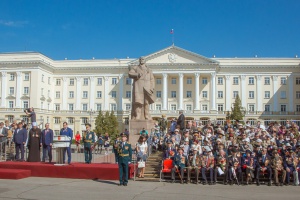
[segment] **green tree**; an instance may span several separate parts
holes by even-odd
[[[101,133],[102,135],[105,134],[107,132],[109,135],[111,139],[111,141],[114,141],[118,135],[118,122],[116,116],[115,116],[113,111],[110,113],[107,111],[104,116],[102,111],[99,111],[99,113],[96,119],[94,132],[99,136]]]
[[[235,101],[232,109],[231,116],[230,115],[231,120],[241,120],[242,122],[244,115],[244,113],[242,109],[241,100],[239,96],[240,95],[236,95]]]

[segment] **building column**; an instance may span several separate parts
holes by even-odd
[[[245,81],[246,77],[245,75],[241,75],[241,97],[240,95],[242,106],[243,108],[247,109],[246,104],[246,95],[247,97],[246,90],[246,83]]]
[[[119,94],[118,101],[117,110],[122,111],[123,109],[123,94],[124,86],[123,88],[124,84],[124,76],[125,75],[121,74],[119,76],[119,84],[118,82],[119,86]],[[131,95],[132,97],[132,94]]]
[[[179,73],[179,103],[178,110],[183,110],[183,77],[184,77],[183,73]]]
[[[257,75],[256,77],[256,81],[257,85],[256,83],[257,88],[256,93],[257,91],[256,97],[257,103],[256,110],[260,112],[263,111],[262,106],[262,92],[261,88],[262,90],[261,79],[261,75]]]
[[[81,110],[81,105],[80,107],[81,103],[81,77],[76,77],[76,110]]]
[[[278,97],[277,92],[278,88],[278,84],[277,79],[278,81],[278,76],[276,75],[277,76],[273,76],[273,106],[272,110],[275,112],[279,111],[278,110],[278,106],[279,108],[278,103]]]
[[[195,103],[194,110],[200,110],[199,101],[200,92],[199,85],[200,73],[195,73]]]
[[[17,80],[16,93],[16,108],[21,108],[21,104],[22,88],[22,72],[16,72],[17,77],[16,82]]]
[[[163,96],[162,106],[162,110],[168,110],[168,90],[167,92],[168,84],[168,74],[164,73],[163,76],[163,93],[162,98]]]
[[[104,77],[104,109],[105,111],[109,110],[109,77]]]
[[[2,85],[1,96],[1,107],[4,108],[6,107],[6,98],[7,92],[6,94],[7,88],[7,72],[1,72],[2,78],[1,87]]]
[[[288,79],[289,79],[288,87],[289,89],[289,106],[288,110],[291,112],[294,112],[295,111],[294,108],[294,84],[293,74],[291,74]]]
[[[231,77],[230,75],[226,75],[225,78],[226,81],[225,82],[226,86],[225,84],[226,89],[225,93],[226,97],[226,102],[225,106],[226,104],[225,109],[227,111],[231,111],[231,94],[232,96],[231,91]]]
[[[214,72],[212,72],[211,75],[211,95],[210,104],[211,110],[216,110],[216,79],[215,81],[216,77],[216,73]]]
[[[67,87],[68,89],[67,84],[67,78],[65,77],[62,78],[63,82],[62,95],[62,110],[67,110],[67,94],[68,96],[67,91]]]
[[[89,105],[90,110],[94,110],[94,106],[95,94],[96,90],[95,92],[95,82],[94,84],[95,77],[91,76],[90,79],[90,93],[89,91],[90,95],[89,94],[90,98],[90,107]]]

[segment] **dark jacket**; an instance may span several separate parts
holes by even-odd
[[[25,143],[27,139],[27,130],[23,128],[24,129],[16,129],[13,136],[13,142],[17,144],[22,144],[23,142]]]
[[[182,114],[178,117],[177,121],[177,125],[180,125],[180,128],[181,130],[185,128],[185,118],[184,114]]]
[[[8,129],[4,127],[3,126],[1,134],[5,135],[1,137],[0,138],[0,142],[1,142],[5,141],[8,135]]]
[[[46,133],[46,129],[44,129],[41,134],[40,143],[42,143],[42,145],[48,145],[53,144],[53,131],[52,129],[48,129],[47,135]]]

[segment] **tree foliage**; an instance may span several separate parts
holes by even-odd
[[[236,95],[235,101],[233,106],[232,111],[230,116],[231,120],[241,120],[242,122],[244,115],[244,113],[242,109],[241,100],[239,96],[240,95]]]
[[[114,141],[119,134],[118,133],[118,124],[117,117],[115,116],[113,111],[112,110],[109,114],[108,110],[104,115],[102,111],[99,111],[99,113],[96,119],[95,123],[95,127],[94,131],[97,135],[98,137],[101,133],[103,136],[106,132],[109,134],[111,141]]]

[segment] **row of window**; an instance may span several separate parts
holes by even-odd
[[[83,85],[85,86],[89,85],[89,78],[83,78]],[[132,79],[130,78],[126,78],[125,80],[125,84],[127,85],[131,85],[132,83]],[[74,86],[75,82],[75,79],[74,78],[70,78],[69,81],[69,86]],[[111,84],[114,85],[116,85],[118,82],[118,78],[112,78],[111,80]],[[103,79],[101,78],[97,78],[97,85],[102,85]],[[61,84],[61,79],[57,78],[56,81],[56,86],[60,86]]]

